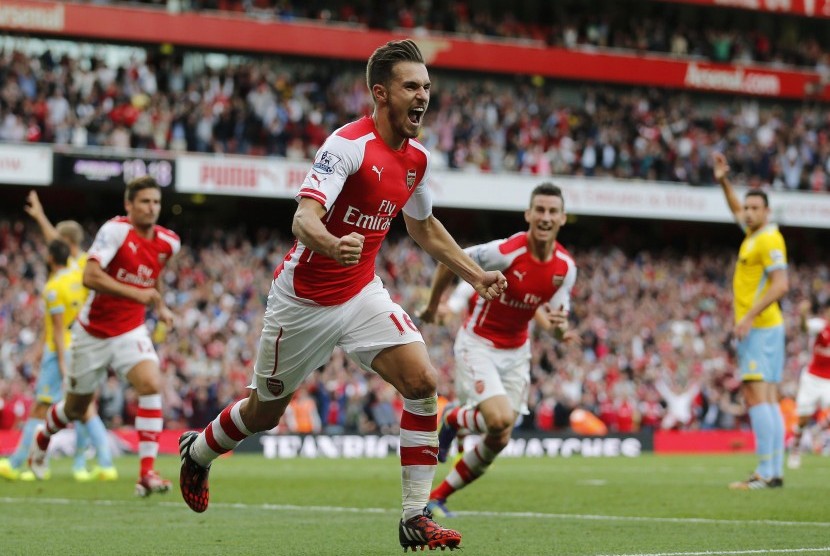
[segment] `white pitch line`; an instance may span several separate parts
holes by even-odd
[[[600,556],[714,556],[737,555],[770,554],[812,553],[819,552],[830,553],[830,547],[823,547],[819,548],[804,548],[782,549],[741,550],[733,551],[712,551],[690,552],[651,553],[629,554],[599,555]]]
[[[672,523],[677,524],[750,525],[779,526],[790,527],[797,526],[826,528],[830,527],[830,522],[816,522],[761,520],[725,520],[706,518],[671,518],[640,516],[623,516],[580,514],[565,514],[530,512],[457,511],[457,516],[533,519],[638,522]],[[309,506],[278,504],[256,504],[215,502],[210,504],[210,508],[263,510],[272,511],[300,511],[338,513],[354,513],[399,514],[399,509],[328,506]],[[87,504],[95,506],[134,506],[135,502],[127,500],[91,500],[58,498],[0,497],[0,503],[22,503],[52,505]],[[186,509],[184,502],[161,501],[158,505]],[[688,556],[707,553],[682,553],[671,556]],[[616,555],[620,556],[641,556],[639,555]],[[642,556],[663,556],[654,554]],[[730,554],[721,552],[711,554]]]

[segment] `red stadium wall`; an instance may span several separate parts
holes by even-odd
[[[121,42],[159,44],[167,43],[178,46],[270,53],[364,61],[378,45],[401,36],[393,33],[325,24],[264,21],[226,14],[169,13],[162,10],[27,0],[17,0],[0,4],[0,30]],[[437,67],[487,72],[512,73],[578,80],[666,87],[796,99],[813,98],[830,101],[830,87],[821,86],[819,74],[813,71],[778,70],[759,66],[742,66],[691,61],[656,55],[633,55],[605,52],[571,50],[538,46],[420,36],[418,41],[430,65]]]

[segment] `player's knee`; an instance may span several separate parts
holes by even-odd
[[[489,449],[499,454],[509,443],[511,435],[510,433],[510,429],[496,433],[489,430],[485,439],[485,443]]]
[[[404,375],[400,383],[400,392],[403,397],[410,399],[423,399],[435,395],[437,388],[437,373],[432,366],[426,366],[409,372]]]
[[[71,421],[75,421],[82,420],[86,413],[86,407],[82,407],[73,405],[65,405],[64,410],[66,417]]]
[[[255,433],[270,430],[277,426],[281,417],[284,412],[284,405],[287,405],[288,401],[277,403],[271,402],[270,406],[255,402],[252,402],[250,397],[245,404],[240,407],[240,416],[244,425],[251,433]]]
[[[513,423],[512,415],[499,415],[485,421],[487,426],[488,433],[494,437],[507,437],[509,440],[509,433],[512,429]]]

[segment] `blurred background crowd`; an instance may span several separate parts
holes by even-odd
[[[819,104],[689,93],[660,89],[566,83],[534,76],[463,75],[438,69],[431,71],[434,92],[421,141],[433,152],[434,166],[476,172],[517,172],[536,175],[605,176],[712,185],[711,154],[714,149],[726,153],[738,178],[754,186],[784,190],[830,191],[830,114]],[[6,39],[0,43],[0,141],[111,148],[116,150],[141,149],[282,156],[291,159],[310,159],[331,131],[372,110],[361,64],[279,57],[250,57],[191,52],[166,54],[164,49],[127,48],[104,57],[99,49],[78,50],[77,45],[52,41],[47,43]]]
[[[216,11],[243,14],[263,19],[277,19],[285,21],[306,20],[346,24],[370,29],[401,30],[417,35],[460,35],[470,37],[511,39],[544,46],[628,50],[640,53],[650,52],[722,62],[747,62],[815,67],[830,71],[830,40],[819,23],[807,24],[795,17],[783,15],[775,18],[756,17],[737,9],[723,9],[716,11],[693,5],[667,5],[659,3],[628,0],[560,0],[553,2],[538,0],[516,0],[508,4],[495,0],[355,0],[145,0],[141,2],[106,2],[94,0],[98,3],[144,4],[176,11]]]
[[[628,253],[614,246],[572,250],[580,272],[573,294],[571,324],[580,334],[582,346],[564,346],[545,333],[533,333],[533,382],[530,394],[531,413],[520,426],[544,431],[567,429],[572,409],[585,408],[599,417],[611,431],[627,432],[660,428],[737,428],[745,425],[745,411],[741,405],[729,332],[732,322],[730,289],[732,250],[716,250],[699,255],[680,255],[664,249]],[[169,266],[163,277],[167,301],[178,317],[169,331],[149,318],[165,375],[164,404],[166,427],[203,427],[231,400],[245,396],[255,355],[265,301],[274,269],[290,246],[288,239],[264,228],[254,233],[206,228],[190,233],[179,256]],[[31,402],[33,380],[38,364],[38,337],[44,314],[39,292],[45,280],[44,243],[32,224],[19,220],[0,221],[0,404],[0,428],[16,427]],[[281,425],[294,432],[396,432],[401,402],[393,389],[374,374],[365,372],[338,350],[328,364],[311,375]],[[809,358],[806,334],[799,330],[796,307],[802,298],[820,302],[830,297],[830,266],[825,263],[790,266],[791,291],[782,305],[787,318],[787,365],[782,390],[786,396],[794,396],[799,372]],[[381,251],[377,271],[396,300],[412,315],[424,304],[435,263],[407,238],[392,238]],[[435,366],[440,371],[439,394],[454,399],[452,345],[459,322],[420,326]],[[109,426],[131,426],[137,408],[135,395],[113,376],[102,387],[99,400],[101,414]]]
[[[508,188],[510,172],[544,177],[564,175],[712,186],[711,153],[726,153],[735,183],[775,190],[830,192],[830,110],[808,95],[802,101],[558,80],[535,75],[477,74],[430,67],[433,94],[421,138],[436,168],[504,174]],[[0,142],[53,144],[126,153],[133,149],[281,157],[308,161],[332,130],[372,110],[362,63],[235,52],[212,52],[169,45],[108,45],[11,34],[0,35]],[[731,272],[740,235],[710,243],[706,249],[667,248],[666,239],[617,222],[609,240],[592,244],[567,228],[562,239],[576,259],[580,275],[573,293],[571,324],[581,337],[581,346],[562,346],[546,335],[534,332],[530,413],[519,426],[539,430],[565,430],[574,408],[590,410],[615,432],[663,428],[732,429],[746,426],[731,340]],[[536,48],[557,48],[816,72],[830,84],[830,36],[825,18],[641,0],[448,0],[148,0],[121,3],[144,8],[379,30],[400,30],[408,35],[490,40]],[[178,317],[170,330],[148,318],[165,373],[164,414],[167,428],[203,428],[229,401],[246,395],[271,274],[291,245],[287,218],[267,226],[230,228],[209,221],[192,202],[189,213],[168,224],[184,238],[182,252],[164,272],[165,296]],[[27,414],[39,361],[43,309],[39,296],[46,277],[43,238],[16,206],[0,206],[0,430],[16,427]],[[338,352],[299,391],[280,427],[295,432],[396,432],[401,402],[391,387]],[[819,303],[830,297],[830,273],[825,244],[793,241],[800,254],[790,262],[791,291],[783,302],[787,325],[787,366],[782,392],[791,398],[810,351],[795,311],[801,299]],[[435,263],[398,232],[382,248],[376,269],[395,298],[413,317],[425,300]],[[452,345],[459,320],[443,326],[420,326],[440,377],[439,394],[454,398]],[[112,376],[101,387],[98,409],[109,426],[131,426],[138,406],[134,393]],[[99,204],[85,224],[90,238],[110,212]],[[495,239],[479,234],[467,243]],[[634,242],[617,241],[629,231]]]

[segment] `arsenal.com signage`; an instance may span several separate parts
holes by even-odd
[[[0,144],[0,183],[16,185],[39,186],[46,186],[52,183],[52,150],[48,147]]]
[[[399,437],[395,435],[281,435],[262,434],[245,440],[235,451],[261,452],[267,459],[320,458],[380,458],[397,455],[399,447]],[[521,434],[512,439],[500,456],[505,457],[639,457],[643,451],[653,451],[653,442],[651,433],[637,433],[628,435],[612,435],[601,437],[549,436]],[[468,436],[465,446],[471,449],[478,439]]]
[[[718,91],[730,91],[752,95],[779,96],[781,92],[781,78],[775,74],[746,70],[742,67],[709,67],[695,63],[689,63],[686,73],[684,83],[688,88]]]
[[[65,29],[65,13],[64,6],[60,4],[45,4],[41,5],[13,2],[1,2],[0,7],[0,28],[25,30],[30,31],[38,31],[57,32]]]

